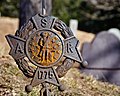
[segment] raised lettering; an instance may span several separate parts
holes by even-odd
[[[42,20],[41,18],[41,25],[44,29],[47,25],[47,21],[44,17]]]
[[[21,43],[17,43],[17,45],[15,51],[16,55],[18,53],[24,53],[24,52],[21,45],[19,44]]]
[[[46,71],[38,71],[38,79],[44,79],[42,80],[48,79],[52,79],[54,74],[53,73],[52,71],[48,71],[44,70]]]
[[[53,73],[52,71],[49,71],[48,75],[49,77],[47,78],[52,79],[54,74]]]
[[[42,79],[44,74],[43,73],[42,71],[38,71],[38,79]]]
[[[71,48],[73,48],[70,42],[68,43],[67,44],[67,53],[73,53],[73,49]]]

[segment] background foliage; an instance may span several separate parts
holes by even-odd
[[[114,27],[116,28],[120,28],[120,0],[53,0],[53,15],[57,16],[58,17],[64,21],[68,24],[69,23],[69,19],[77,19],[79,22],[79,29],[82,30],[95,33],[99,32],[103,30],[107,30]]]
[[[103,30],[108,30],[108,29],[113,27],[118,28],[120,29],[120,0],[53,0],[52,5],[53,5],[52,15],[53,15],[64,21],[67,25],[69,24],[69,20],[72,19],[77,19],[79,22],[79,29],[82,30],[90,32],[96,33]],[[0,3],[0,12],[2,16],[19,17],[19,0],[1,0]]]
[[[1,16],[5,16],[14,17],[18,17],[19,15],[19,0],[0,0],[0,12]]]

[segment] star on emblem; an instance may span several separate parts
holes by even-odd
[[[17,37],[19,36],[7,35],[6,37],[9,44],[11,48],[10,53],[11,56],[16,60],[22,59],[25,57],[27,57],[31,63],[33,63],[38,68],[34,71],[33,75],[34,75],[32,80],[30,84],[26,86],[26,91],[29,92],[33,89],[31,88],[38,85],[38,84],[42,84],[44,88],[41,91],[41,92],[46,90],[48,95],[49,91],[50,92],[48,88],[45,86],[48,86],[48,82],[49,83],[56,85],[62,92],[64,89],[64,87],[60,83],[58,79],[58,76],[59,72],[62,78],[63,74],[64,73],[65,73],[72,67],[72,63],[75,61],[79,63],[83,63],[83,60],[79,51],[77,47],[79,42],[74,35],[73,35],[68,36],[68,33],[67,35],[65,31],[69,28],[65,29],[63,28],[66,28],[65,24],[61,22],[57,22],[56,24],[56,18],[49,16],[41,16],[37,14],[33,18],[32,16],[32,21],[33,21],[35,26],[37,30],[34,30],[32,33],[28,34],[30,32],[24,31],[27,33],[21,32],[21,33],[27,34],[26,38],[28,39]],[[58,33],[56,31],[52,30],[55,25],[55,28],[61,31],[61,35],[64,35],[69,37],[66,38],[61,38],[65,36],[60,37]],[[62,60],[62,57],[66,57],[62,65],[61,63],[61,66],[56,65]],[[56,70],[55,70],[53,66],[58,66]],[[25,66],[22,68],[26,68]]]
[[[79,41],[75,38],[77,37],[71,36],[73,37],[70,37],[64,40],[65,47],[64,56],[76,61],[80,63],[82,63],[83,59],[82,61],[81,55],[77,48],[78,46]]]
[[[22,58],[26,56],[24,51],[25,41],[25,40],[20,38],[16,36],[10,35],[10,34],[6,36],[6,38],[11,48],[10,52],[9,53],[13,58],[17,60],[17,59]]]

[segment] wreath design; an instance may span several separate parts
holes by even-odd
[[[31,34],[34,34],[32,33],[37,31],[38,30],[42,30],[37,28],[36,27],[34,23],[32,17],[27,23],[20,28],[20,30],[17,30],[15,34],[15,36],[20,38],[24,40],[24,41],[28,41],[27,40]],[[19,68],[23,73],[26,77],[32,78],[34,77],[34,73],[36,69],[32,67],[29,65],[27,60],[23,57],[24,58],[19,58],[17,59],[13,57],[15,60],[15,61]],[[75,37],[74,36],[72,32],[68,26],[67,28],[67,25],[62,21],[58,19],[55,19],[54,26],[53,24],[53,29],[59,31],[61,35],[64,39],[67,39],[71,37]],[[67,72],[73,65],[73,64],[76,60],[68,58],[69,57],[66,57],[61,65],[58,65],[56,69],[55,69],[58,75],[58,77],[60,77],[64,76]],[[80,57],[79,63],[83,64],[81,63],[83,63],[83,59],[79,53],[79,59]],[[55,17],[49,16],[50,18],[54,18]],[[43,25],[44,27],[44,23],[43,21]]]

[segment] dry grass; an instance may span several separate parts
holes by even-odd
[[[53,90],[52,94],[55,94],[55,96],[120,96],[120,87],[110,84],[101,82],[96,80],[91,76],[87,76],[83,74],[81,74],[79,70],[74,68],[70,70],[69,71],[65,77],[61,78],[60,81],[66,86],[66,90],[63,92],[58,91],[57,87],[51,86],[52,91]],[[24,90],[24,86],[30,83],[30,79],[26,78],[21,72],[13,63],[13,61],[11,62],[8,60],[9,61],[0,63],[0,96],[27,96],[27,95]],[[28,96],[38,96],[39,94],[39,87],[35,87],[33,90]],[[10,59],[9,57],[8,59]]]
[[[5,38],[5,35],[12,34],[14,34],[17,29],[18,25],[18,19],[16,18],[2,17],[0,17],[0,55],[4,55],[2,54],[7,55],[8,54],[9,48],[8,44]]]

